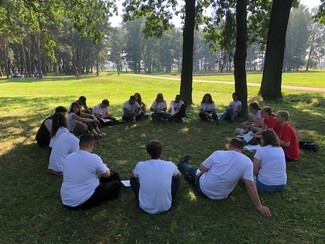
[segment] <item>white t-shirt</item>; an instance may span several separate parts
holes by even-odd
[[[286,166],[285,155],[282,147],[274,147],[270,145],[262,147],[258,149],[254,157],[259,160],[261,160],[260,168],[258,174],[258,180],[262,183],[266,185],[272,186],[279,185],[284,185],[287,183]]]
[[[254,182],[253,173],[253,163],[248,157],[241,153],[231,150],[227,151],[216,151],[209,156],[202,164],[209,170],[203,174],[200,178],[200,188],[205,195],[211,199],[223,199],[228,197],[228,196],[233,190],[240,179],[248,180]]]
[[[215,103],[214,102],[210,103],[207,103],[203,102],[202,104],[201,102],[200,110],[202,110],[204,112],[209,112],[216,109]]]
[[[122,111],[122,115],[124,115],[124,108],[128,109],[129,111],[134,112],[140,108],[140,104],[139,106],[138,102],[133,103],[135,104],[130,104],[129,100],[125,102],[124,102]]]
[[[68,114],[67,123],[68,121],[68,129],[71,133],[72,132],[74,128],[77,121],[73,119],[73,118],[72,116],[76,114],[72,112]]]
[[[252,118],[254,122],[257,122],[261,117],[261,110],[258,110],[256,114],[252,113],[250,114],[250,118]]]
[[[52,123],[53,125],[53,120],[51,119],[46,119],[44,122],[45,127],[46,127],[49,132],[50,133],[51,133]]]
[[[51,137],[50,141],[49,146],[50,147],[52,148],[55,142],[60,136],[61,135],[65,133],[68,133],[69,132],[67,128],[63,127],[60,127],[57,131],[55,135],[56,136]]]
[[[94,106],[92,110],[92,114],[106,115],[104,114],[108,113],[108,106],[104,108],[101,107],[100,104],[98,104]]]
[[[133,172],[135,177],[139,178],[140,187],[139,192],[139,204],[140,208],[147,212],[151,214],[155,214],[166,211],[172,206],[171,185],[172,181],[172,177],[178,175],[179,171],[173,162],[160,160],[161,159],[154,159],[150,160],[144,161],[138,163],[135,168]]]
[[[170,105],[171,111],[171,115],[173,115],[179,112],[181,107],[184,103],[181,99],[178,103],[174,100],[175,101],[171,101]]]
[[[230,107],[233,108],[236,112],[237,110],[237,108],[242,105],[241,101],[237,100],[238,101],[231,101],[229,104]]]
[[[159,103],[155,100],[152,105],[151,108],[154,108],[152,109],[157,110],[157,112],[166,110],[167,108],[167,104],[165,100],[164,100],[160,102]]]
[[[69,155],[68,155],[64,161],[63,174],[63,181],[60,192],[61,194],[62,203],[67,206],[75,207],[80,205],[89,199],[93,194],[95,190],[99,185],[99,181],[98,176],[103,174],[106,172],[107,168],[99,156],[95,154],[82,150],[79,150]]]
[[[50,156],[48,168],[56,171],[61,172],[63,171],[63,162],[66,157],[70,154],[78,150],[79,150],[79,139],[73,134],[69,132],[63,134],[59,137],[57,139],[53,145],[52,150]]]

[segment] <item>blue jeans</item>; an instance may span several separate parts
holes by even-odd
[[[285,191],[286,187],[286,185],[266,185],[262,183],[258,180],[258,177],[256,177],[256,186],[258,191],[261,192],[265,192],[269,193],[276,192],[281,192]]]
[[[230,119],[231,121],[235,121],[235,120],[237,117],[237,111],[233,108],[229,108],[231,109],[226,109],[228,110],[223,113],[222,114],[219,118],[220,121],[227,119]]]
[[[200,184],[199,180],[202,175],[202,172],[197,168],[199,167],[192,166],[187,162],[183,161],[178,164],[178,167],[179,171],[183,173],[184,175],[185,180],[189,183],[194,183],[197,188],[199,193],[203,195],[205,195],[204,194],[200,188]],[[187,174],[191,176],[194,181],[194,182],[189,180],[185,175]]]

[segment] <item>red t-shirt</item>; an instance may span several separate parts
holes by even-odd
[[[286,123],[283,127],[277,124],[274,128],[274,130],[277,135],[282,141],[286,142],[290,142],[290,143],[289,147],[282,147],[285,153],[285,156],[290,159],[293,160],[298,160],[299,158],[300,151],[299,148],[299,143],[298,138],[296,132],[292,126],[290,124]]]
[[[272,115],[266,120],[264,120],[264,124],[266,125],[266,129],[267,128],[273,129],[276,125],[276,118]]]

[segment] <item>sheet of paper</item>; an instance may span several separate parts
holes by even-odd
[[[244,145],[244,150],[251,151],[249,152],[254,152],[258,150],[258,149],[262,147],[259,145],[246,145],[245,147]]]
[[[100,120],[101,120],[105,123],[109,122],[110,121],[112,120],[108,119],[100,118]]]
[[[253,132],[250,132],[246,133],[243,137],[243,139],[247,142],[248,142],[254,137],[254,133]]]
[[[130,180],[121,180],[122,184],[126,187],[131,187],[130,182]]]

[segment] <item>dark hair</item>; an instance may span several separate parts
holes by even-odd
[[[267,129],[261,133],[262,139],[263,139],[262,142],[263,146],[271,145],[272,146],[276,147],[280,146],[280,144],[277,136],[275,132],[271,129]]]
[[[162,93],[158,93],[156,97],[156,101],[158,102],[158,98],[159,96],[163,96],[163,94]]]
[[[201,103],[204,103],[205,101],[205,97],[208,96],[209,98],[208,104],[209,103],[213,103],[212,97],[211,94],[208,93],[204,95]]]
[[[252,104],[251,102],[249,106],[255,110],[260,110],[259,106],[256,102],[252,102]]]
[[[64,127],[67,128],[67,122],[66,118],[63,114],[59,113],[55,113],[52,122],[53,120],[52,124],[51,133],[51,137],[55,136],[57,132],[60,127]]]
[[[271,107],[267,106],[263,106],[265,107],[262,107],[262,110],[266,112],[264,113],[266,113],[271,116],[272,115],[272,111]]]
[[[102,104],[109,106],[109,101],[106,99],[105,98],[102,102]]]
[[[136,100],[134,95],[130,96],[129,102],[131,100]]]
[[[146,145],[146,149],[147,153],[151,156],[151,159],[159,159],[162,153],[162,147],[161,143],[157,140],[153,140],[149,141]]]
[[[231,95],[233,96],[237,96],[238,98],[238,94],[239,93],[235,92]]]
[[[91,143],[95,142],[95,137],[91,134],[87,133],[89,134],[85,134],[80,137],[79,145],[81,149],[81,147],[86,147],[90,145]]]
[[[56,106],[55,113],[62,113],[63,111],[63,113],[67,112],[67,109],[66,108],[62,106],[58,106],[57,108]]]
[[[244,145],[244,141],[238,138],[234,138],[230,141],[230,145],[235,148],[242,150],[245,144]]]
[[[77,137],[79,137],[87,133],[88,129],[86,125],[83,123],[76,123],[76,124],[73,130],[73,134]]]
[[[78,107],[79,109],[77,113],[78,117],[80,114],[80,107],[79,103],[75,102],[74,101],[71,105],[71,107],[69,113],[74,112],[73,109],[74,106]]]
[[[181,97],[178,93],[175,97],[175,99],[179,98],[180,101]]]
[[[135,92],[134,97],[138,96],[138,100],[136,100],[141,106],[142,102],[142,99],[140,94],[138,93],[136,93]]]
[[[85,105],[86,107],[86,97],[84,96],[80,96],[78,100],[78,103],[81,105]]]

